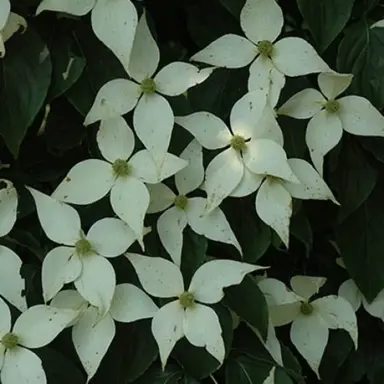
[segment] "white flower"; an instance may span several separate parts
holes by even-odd
[[[181,62],[174,62],[164,67],[153,77],[158,67],[160,56],[159,49],[148,28],[145,13],[143,13],[137,29],[128,69],[128,73],[134,81],[123,79],[115,79],[105,84],[99,91],[92,107],[85,119],[85,125],[98,121],[125,114],[135,108],[133,116],[133,123],[136,134],[144,145],[154,157],[158,169],[160,170],[169,146],[174,122],[173,112],[168,102],[162,95],[171,96],[181,95],[191,87],[203,82],[212,73],[213,68],[200,70],[193,65]]]
[[[264,91],[259,90],[248,93],[235,103],[230,114],[231,131],[221,119],[208,112],[197,112],[187,116],[176,118],[176,122],[191,133],[204,148],[211,149],[225,149],[214,158],[207,167],[204,187],[207,193],[207,212],[212,211],[228,196],[233,192],[240,182],[243,176],[245,167],[256,173],[263,175],[273,175],[294,182],[298,182],[287,162],[287,158],[284,149],[274,140],[277,133],[273,133],[273,141],[269,139],[272,135],[269,130],[259,131],[255,129],[262,116],[263,111],[266,105],[266,95]]]
[[[157,224],[157,228],[160,239],[164,247],[171,257],[175,264],[180,265],[183,242],[183,231],[188,224],[197,233],[215,241],[219,241],[234,245],[241,252],[241,248],[224,214],[219,208],[215,208],[211,213],[205,215],[206,199],[199,197],[190,198],[186,196],[202,184],[204,175],[202,148],[196,140],[192,140],[179,157],[189,161],[189,165],[175,175],[175,182],[178,196],[170,188],[163,184],[147,185],[150,192],[151,200],[148,213],[153,213],[162,211],[167,209],[159,218]]]
[[[0,295],[2,296],[21,311],[24,311],[27,307],[26,301],[22,294],[26,284],[20,274],[20,269],[22,265],[22,262],[18,255],[10,249],[0,244]],[[0,189],[0,237],[6,236],[11,230],[16,222],[18,201],[18,197],[17,192],[12,183],[8,180],[0,179],[0,184],[5,184],[5,187]]]
[[[159,348],[162,366],[165,367],[167,360],[177,341],[185,336],[192,345],[204,348],[221,363],[223,363],[225,352],[221,326],[218,317],[213,309],[204,304],[211,304],[218,303],[224,296],[223,288],[240,283],[246,274],[264,268],[259,266],[228,260],[216,260],[205,263],[196,271],[187,290],[185,290],[183,279],[180,269],[174,264],[166,259],[144,256],[127,252],[126,256],[133,266],[143,287],[150,295],[161,298],[178,298],[160,308],[152,320],[152,331]]]
[[[273,94],[279,93],[285,83],[285,76],[298,76],[313,73],[330,71],[329,67],[317,54],[313,47],[304,40],[296,37],[288,37],[275,42],[281,32],[284,21],[282,10],[274,0],[247,0],[241,12],[240,19],[240,24],[247,38],[232,34],[224,35],[193,56],[191,60],[205,63],[216,66],[230,68],[241,68],[253,62],[250,68],[250,74],[248,82],[248,89],[252,91],[260,88],[268,90]]]
[[[352,80],[353,75],[348,74],[328,73],[321,73],[318,77],[318,84],[321,92],[315,89],[310,88],[302,90],[291,98],[278,110],[278,114],[290,116],[299,119],[311,119],[308,124],[306,134],[306,141],[312,161],[319,173],[323,174],[323,166],[324,156],[339,143],[344,130],[351,134],[363,136],[384,136],[384,117],[373,106],[367,99],[359,96],[351,95],[336,99],[341,94],[348,88]]]
[[[46,195],[31,188],[28,188],[34,198],[40,223],[48,238],[53,241],[62,245],[51,250],[44,259],[42,269],[42,281],[44,300],[49,301],[66,283],[73,282],[76,288],[83,297],[94,306],[98,307],[102,314],[106,313],[110,308],[116,285],[116,278],[114,270],[108,259],[123,254],[135,240],[135,236],[128,226],[121,220],[114,218],[104,218],[93,224],[86,235],[82,231],[79,216],[75,209]]]
[[[46,384],[46,376],[40,359],[36,354],[29,350],[42,347],[48,344],[78,315],[77,311],[69,310],[62,310],[43,305],[37,305],[28,309],[19,316],[12,329],[10,310],[4,301],[0,298],[0,360],[1,380],[2,384],[30,383],[37,384]]]
[[[341,297],[333,295],[324,297],[311,301],[311,297],[319,292],[326,280],[325,278],[304,276],[293,276],[290,282],[293,291],[289,290],[284,283],[272,278],[268,278],[258,283],[266,297],[273,326],[282,326],[292,322],[290,337],[292,342],[319,378],[319,367],[329,336],[329,329],[343,329],[349,333],[357,350],[358,334],[356,315],[348,301]]]
[[[275,382],[275,374],[276,368],[274,365],[269,373],[268,377],[264,380],[263,384],[274,384]]]
[[[128,67],[136,29],[138,21],[137,10],[130,0],[43,0],[39,5],[36,12],[37,15],[44,11],[55,11],[80,16],[87,15],[92,9],[91,18],[92,28],[95,34],[101,42],[109,48],[119,60],[126,70]]]
[[[87,382],[94,376],[115,335],[115,325],[114,320],[121,322],[128,323],[143,319],[152,318],[154,314],[158,311],[158,308],[147,294],[132,284],[118,284],[116,288],[111,306],[108,312],[101,319],[96,308],[92,306],[85,300],[74,290],[67,290],[59,292],[53,299],[50,304],[53,307],[65,309],[71,309],[79,311],[79,315],[73,324],[68,325],[72,327],[72,340],[77,353],[88,376]]]
[[[97,141],[101,154],[107,160],[88,159],[76,164],[69,172],[67,176],[51,195],[55,198],[62,201],[77,204],[87,204],[92,203],[102,198],[110,191],[110,202],[115,213],[128,224],[143,249],[143,239],[144,218],[150,201],[149,193],[144,183],[157,183],[174,174],[187,165],[187,162],[171,154],[167,154],[159,179],[155,165],[149,152],[145,150],[139,151],[131,157],[135,144],[134,134],[124,119],[120,116],[106,120],[103,120],[97,134]]]

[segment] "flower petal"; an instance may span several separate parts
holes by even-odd
[[[291,327],[290,336],[292,342],[311,368],[316,374],[319,380],[320,379],[318,370],[328,341],[329,333],[328,329],[322,319],[318,316],[314,315],[315,316],[301,316],[294,321]]]
[[[207,195],[207,205],[206,209],[207,213],[218,207],[225,198],[230,195],[240,182],[242,178],[244,170],[244,165],[238,153],[230,147],[229,149],[225,150],[216,156],[208,165],[206,169],[205,188]]]
[[[52,197],[69,203],[83,205],[90,204],[101,199],[110,191],[114,183],[114,176],[113,176],[111,164],[105,161],[97,159],[87,159],[75,165],[69,172],[63,181],[60,183],[52,194]]]
[[[301,159],[293,158],[288,160],[289,165],[300,182],[300,184],[287,182],[284,183],[284,187],[288,190],[292,197],[302,199],[332,200],[336,205],[338,203],[329,187],[315,169],[307,162]]]
[[[147,213],[155,213],[163,211],[170,207],[174,202],[176,196],[172,190],[169,187],[162,183],[156,184],[148,184],[147,186],[150,196],[150,204],[148,208]]]
[[[294,95],[289,99],[278,109],[277,113],[280,115],[286,115],[298,119],[308,119],[314,116],[323,109],[323,104],[327,101],[324,97],[317,89],[308,88],[299,92]]]
[[[262,221],[276,231],[276,232],[287,248],[289,245],[289,234],[290,220],[292,213],[292,200],[288,191],[283,187],[279,181],[267,178],[258,190],[256,198],[256,210],[258,215]]]
[[[384,116],[366,99],[360,96],[350,95],[342,98],[338,100],[340,105],[339,115],[343,129],[351,134],[363,136],[384,136]]]
[[[112,207],[117,216],[128,224],[142,248],[143,246],[144,218],[149,204],[150,198],[149,193],[144,183],[133,177],[129,177],[125,179],[118,179],[111,191],[110,199]]]
[[[178,96],[184,93],[190,88],[195,86],[205,81],[211,74],[215,68],[210,68],[200,69],[191,64],[180,62],[172,62],[160,70],[154,79],[156,86],[156,90],[161,93],[168,96]]]
[[[278,306],[300,302],[302,298],[292,291],[282,282],[274,278],[267,278],[258,282],[258,286],[265,296],[267,303],[269,307]]]
[[[256,191],[260,186],[265,177],[266,176],[256,174],[252,172],[244,165],[244,171],[243,176],[240,182],[237,186],[231,193],[229,196],[234,197],[244,197],[249,195]]]
[[[2,30],[5,26],[10,13],[11,7],[10,1],[8,0],[1,0],[0,3],[0,30]],[[44,0],[46,1],[48,0]]]
[[[203,147],[207,149],[217,149],[222,148],[230,144],[232,136],[228,128],[222,120],[209,112],[197,112],[189,115],[175,118],[175,122],[192,134]]]
[[[51,301],[50,306],[63,309],[71,309],[80,312],[80,317],[83,311],[81,311],[84,307],[88,307],[88,303],[74,288],[69,290],[63,290],[58,293]]]
[[[363,295],[359,292],[362,299],[363,305],[365,310],[372,316],[379,318],[383,321],[384,317],[384,290],[382,290],[375,298],[371,303],[368,303],[364,297],[361,296]]]
[[[338,296],[342,297],[350,303],[355,312],[359,309],[362,303],[363,296],[356,285],[352,279],[347,279],[349,280],[344,281],[339,288],[338,292]],[[384,313],[383,309],[381,312]],[[384,305],[383,308],[384,310]]]
[[[177,300],[169,303],[160,308],[160,309],[154,316],[152,322],[152,333],[158,345],[162,367],[166,366],[168,358],[176,343],[179,340],[184,336],[183,328],[184,316],[184,310]]]
[[[306,132],[306,143],[308,147],[312,161],[316,170],[317,170],[322,177],[323,174],[323,168],[324,156],[340,142],[343,132],[341,119],[337,115],[328,113],[327,111],[323,110],[317,114],[309,121]]]
[[[45,256],[42,267],[42,285],[44,301],[46,302],[52,299],[62,288],[66,284],[72,282],[80,276],[82,269],[82,264],[80,260],[77,256],[74,256],[74,248],[61,246],[53,249]]]
[[[273,109],[268,103],[264,109],[261,118],[256,125],[253,131],[252,136],[253,139],[269,139],[274,141],[282,147],[284,143],[284,139],[282,131],[276,119],[275,111]]]
[[[175,181],[176,187],[180,195],[186,195],[191,192],[200,187],[203,182],[204,178],[203,154],[202,147],[196,139],[193,139],[187,146],[184,150],[180,155],[180,157],[188,162],[188,164],[185,168],[175,174]]]
[[[133,132],[126,122],[124,118],[120,116],[106,120],[102,120],[97,135],[97,143],[103,157],[111,163],[118,159],[123,160],[127,160],[131,155],[135,146],[135,141]]]
[[[18,197],[17,192],[12,183],[4,179],[0,179],[0,184],[5,182],[5,188],[0,189],[0,213],[1,211],[0,220],[0,237],[7,235],[11,230],[16,222],[18,202]]]
[[[104,218],[94,223],[88,232],[87,237],[98,254],[105,257],[116,257],[124,253],[136,240],[135,235],[126,223],[119,219],[115,218]]]
[[[141,94],[138,84],[126,79],[114,79],[103,85],[99,90],[92,106],[85,119],[84,124],[86,126],[94,123],[100,120],[106,120],[126,114],[134,108]]]
[[[74,245],[79,238],[81,233],[81,227],[80,218],[76,210],[70,206],[38,191],[30,187],[26,187],[31,193],[36,205],[37,213],[40,223],[47,237],[51,240],[58,243],[68,245]]]
[[[51,11],[62,12],[77,16],[82,16],[86,14],[95,6],[96,0],[81,0],[83,1],[75,0],[68,0],[64,2],[61,0],[43,0],[39,5],[36,11],[36,15],[38,15],[44,11]]]
[[[233,245],[239,252],[242,255],[241,247],[224,214],[220,208],[216,208],[209,213],[205,215],[206,203],[206,199],[198,197],[187,200],[189,201],[186,210],[186,214],[188,219],[188,223],[195,232],[206,237],[211,240]]]
[[[234,134],[242,136],[246,139],[251,138],[255,127],[260,120],[267,101],[266,92],[262,90],[255,90],[247,93],[235,103],[231,111],[230,118],[230,125]]]
[[[158,257],[150,257],[132,253],[126,253],[127,258],[132,264],[145,291],[147,291],[151,296],[163,298],[178,297],[184,290],[183,278],[179,268],[173,263],[165,259]]]
[[[158,310],[158,308],[151,298],[143,291],[134,285],[126,283],[127,284],[120,284],[116,286],[115,294],[112,303],[110,310],[110,313],[113,319],[120,322],[129,323],[143,319],[152,318]]]
[[[29,308],[18,317],[14,325],[13,330],[20,338],[20,345],[30,348],[39,348],[48,344],[55,339],[58,334],[65,329],[68,324],[75,319],[79,312],[68,309],[60,309],[44,305],[36,305]]]
[[[276,368],[277,367],[273,366],[269,373],[267,377],[264,381],[263,384],[275,384],[275,374]]]
[[[72,338],[74,347],[87,375],[87,382],[94,376],[103,358],[108,350],[115,335],[115,323],[109,314],[100,319],[96,308],[90,306],[82,315],[79,320],[72,329]]]
[[[320,289],[326,282],[326,278],[320,277],[305,276],[301,275],[291,277],[290,284],[294,292],[300,296],[307,301],[314,295],[318,293]]]
[[[274,42],[281,32],[284,22],[283,13],[279,5],[273,0],[247,0],[240,14],[240,21],[242,29],[247,37],[256,44],[260,41],[265,40],[272,42]]]
[[[215,66],[227,68],[241,68],[251,63],[258,53],[255,45],[245,38],[234,34],[227,34],[214,41],[205,48],[191,57],[191,61],[201,62]]]
[[[138,23],[138,17],[136,9],[132,2],[128,0],[115,0],[112,2],[109,0],[97,0],[91,14],[92,29],[100,41],[111,50],[127,71],[130,63],[130,57],[134,41],[136,28]]]
[[[303,39],[295,37],[288,37],[278,41],[274,46],[274,51],[272,61],[278,70],[287,76],[292,77],[306,75],[311,73],[326,72],[330,72],[331,70],[328,65],[324,62],[311,45]]]
[[[262,269],[264,269],[264,267],[236,261],[220,259],[221,260],[212,260],[205,263],[197,270],[192,278],[188,291],[193,293],[197,301],[207,304],[212,304],[220,302],[224,296],[223,289],[227,287],[240,284],[246,274]],[[220,270],[220,274],[216,272]]]
[[[157,228],[160,240],[165,249],[168,253],[173,261],[176,265],[180,266],[181,262],[181,256],[183,244],[183,231],[187,224],[187,218],[185,212],[176,207],[172,207],[163,213],[159,218],[157,222]]]
[[[326,97],[327,99],[332,100],[334,99],[342,93],[349,87],[351,83],[353,78],[353,74],[344,74],[332,72],[328,72],[324,73],[320,73],[318,76],[318,84],[321,91]]]
[[[11,331],[11,313],[8,306],[3,299],[2,300],[0,296],[0,334],[3,335]],[[0,364],[0,368],[1,370],[1,366]]]
[[[185,313],[184,328],[185,336],[191,344],[197,347],[202,347],[222,364],[225,357],[225,348],[223,339],[221,326],[217,315],[214,310],[207,306],[195,303],[194,308],[186,309]]]
[[[143,12],[136,29],[133,45],[131,52],[128,70],[129,75],[137,81],[140,82],[147,78],[151,78],[157,69],[160,59],[160,54],[159,49],[149,29],[146,18],[146,12]]]
[[[159,178],[158,182],[160,182],[176,174],[188,166],[188,161],[174,155],[170,153],[166,153],[165,156],[164,161],[159,173]]]

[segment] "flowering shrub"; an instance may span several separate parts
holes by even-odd
[[[223,384],[382,383],[384,371],[384,235],[383,173],[384,149],[384,9],[378,0],[209,0],[0,0],[1,111],[0,127],[0,383],[9,384],[109,383],[114,384],[206,383]]]

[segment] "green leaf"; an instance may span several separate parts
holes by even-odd
[[[29,127],[30,127],[43,104],[50,84],[52,69],[50,55],[47,47],[34,30],[33,27],[29,27],[25,33],[13,37],[7,44],[7,52],[5,58],[0,61],[1,79],[0,90],[1,94],[0,113],[0,133],[13,156],[17,158],[19,153],[19,148]]]
[[[313,244],[313,233],[312,228],[307,217],[301,208],[296,214],[292,216],[290,227],[291,232],[294,237],[304,244],[306,252],[306,256],[309,257]]]
[[[154,365],[146,371],[144,375],[134,382],[134,384],[179,384],[182,376],[182,372],[181,372],[180,368],[175,365],[169,364],[168,363],[164,371],[163,371],[160,366]]]
[[[315,40],[316,46],[320,52],[323,52],[334,40],[344,28],[350,17],[354,2],[354,0],[297,0],[298,6],[303,17],[307,24],[309,29]]]
[[[238,285],[226,288],[225,290],[226,296],[224,303],[242,319],[258,330],[261,336],[266,340],[268,329],[268,309],[266,301],[255,280],[249,276],[245,276],[242,282]]]
[[[350,275],[354,280],[359,288],[368,300],[372,301],[376,296],[384,287],[384,260],[383,256],[384,242],[384,237],[382,232],[384,227],[384,209],[383,192],[381,188],[377,187],[363,204],[351,215],[339,225],[336,232],[338,245],[345,265]]]
[[[339,72],[354,73],[354,78],[348,92],[360,95],[368,99],[379,109],[384,108],[384,28],[371,28],[366,20],[363,20],[358,23],[354,24],[345,31],[345,35],[339,46],[337,60],[337,68]]]

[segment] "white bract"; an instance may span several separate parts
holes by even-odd
[[[278,114],[290,116],[299,119],[310,119],[307,127],[306,136],[306,141],[313,164],[318,171],[322,176],[323,168],[324,156],[340,142],[342,136],[343,130],[354,135],[367,136],[379,136],[384,137],[384,118],[367,99],[359,96],[353,95],[336,98],[348,88],[354,76],[349,74],[329,73],[322,73],[318,75],[318,84],[321,92],[315,89],[309,88],[301,91],[292,97],[278,110]]]
[[[214,310],[205,304],[212,304],[220,302],[224,296],[223,288],[238,284],[242,281],[246,274],[264,268],[259,266],[230,260],[216,260],[205,263],[196,271],[187,290],[185,290],[182,274],[178,266],[165,259],[154,257],[149,257],[131,253],[126,253],[127,258],[132,264],[144,289],[152,296],[162,298],[178,298],[160,308],[152,320],[152,331],[159,348],[162,366],[165,367],[167,360],[177,341],[185,336],[192,345],[199,347],[203,347],[222,364],[225,356],[225,349],[220,322]]]
[[[44,11],[53,11],[62,12],[77,16],[84,16],[92,10],[91,17],[92,28],[95,34],[102,43],[108,47],[119,60],[125,69],[128,69],[131,51],[138,22],[138,18],[136,8],[130,0],[43,0],[37,8],[36,15]]]
[[[88,376],[87,382],[94,376],[112,341],[115,335],[115,325],[114,320],[119,322],[130,323],[138,320],[150,318],[158,311],[158,307],[146,293],[132,284],[118,284],[116,288],[111,306],[108,313],[100,319],[97,308],[91,306],[76,290],[67,290],[59,292],[53,299],[50,305],[57,308],[78,310],[79,314],[73,325],[72,332],[72,338],[74,346],[81,362]]]
[[[0,375],[2,384],[30,383],[33,384],[46,384],[47,382],[40,358],[36,354],[29,350],[42,347],[48,344],[70,323],[78,316],[78,311],[58,309],[43,305],[37,305],[28,309],[18,317],[13,327],[11,323],[11,314],[9,309],[5,302],[0,298]]]
[[[257,90],[248,93],[235,103],[230,114],[230,121],[231,129],[229,129],[223,121],[209,112],[197,112],[190,115],[176,118],[176,122],[191,133],[204,148],[211,149],[225,149],[209,163],[206,169],[205,182],[204,187],[207,194],[207,213],[219,206],[223,199],[230,195],[242,180],[246,167],[259,175],[270,175],[294,182],[298,182],[288,164],[286,154],[283,148],[275,141],[276,131],[262,130],[258,131],[255,129],[262,116],[263,111],[267,103],[265,91]]]
[[[143,249],[144,218],[149,205],[150,198],[148,190],[144,183],[157,183],[174,174],[186,166],[187,162],[171,154],[167,154],[159,179],[156,167],[150,153],[146,150],[139,151],[131,157],[135,144],[134,134],[122,116],[118,116],[107,120],[103,120],[97,134],[97,141],[101,153],[106,160],[92,159],[85,160],[75,165],[69,172],[67,176],[51,195],[56,199],[75,204],[87,204],[92,203],[102,198],[110,191],[110,199],[111,205],[116,215],[128,224]]]
[[[135,240],[135,236],[128,226],[121,220],[114,218],[105,218],[93,223],[86,236],[81,228],[80,218],[75,209],[68,205],[33,189],[28,188],[34,198],[40,223],[44,231],[49,239],[62,245],[51,250],[44,259],[42,269],[42,283],[44,299],[47,303],[66,283],[74,282],[75,287],[86,300],[99,309],[101,314],[105,314],[110,308],[115,290],[116,282],[115,272],[108,258],[116,257],[124,253]]]
[[[325,278],[304,276],[293,276],[290,281],[292,292],[282,282],[273,278],[268,278],[259,282],[259,287],[265,295],[269,309],[270,317],[274,326],[281,326],[291,323],[290,336],[292,342],[319,378],[319,367],[329,336],[329,329],[343,329],[348,332],[357,350],[358,338],[357,322],[355,313],[348,301],[341,297],[333,295],[324,297],[311,301],[311,297],[319,292],[326,280]]]
[[[159,49],[148,28],[145,13],[143,13],[137,28],[127,74],[135,81],[124,79],[115,79],[105,84],[99,91],[92,107],[87,115],[84,123],[85,125],[125,114],[135,108],[133,116],[133,123],[135,131],[140,140],[153,156],[159,171],[163,165],[163,161],[168,149],[174,124],[174,117],[172,109],[168,102],[162,95],[171,96],[177,96],[182,94],[192,87],[206,80],[212,72],[213,68],[204,69],[200,70],[191,64],[180,62],[174,62],[164,67],[154,76],[159,64],[160,56]]]
[[[159,218],[157,222],[157,228],[160,239],[164,247],[171,257],[175,264],[181,265],[181,255],[183,244],[183,231],[188,224],[195,232],[208,238],[215,241],[219,241],[234,245],[241,252],[241,248],[223,212],[218,208],[216,208],[208,214],[205,214],[206,198],[197,197],[189,198],[188,194],[199,187],[203,183],[204,175],[202,147],[196,140],[192,140],[179,157],[189,161],[189,165],[175,175],[175,182],[178,193],[177,195],[168,187],[164,184],[147,185],[150,192],[151,200],[148,213],[160,212],[167,209]]]
[[[2,296],[21,311],[24,311],[27,307],[26,301],[22,294],[25,287],[24,279],[20,276],[20,269],[22,265],[22,262],[18,255],[10,249],[0,244],[0,296]],[[0,184],[5,184],[5,187],[0,189],[0,237],[6,236],[12,229],[16,221],[17,215],[18,197],[16,189],[10,181],[2,179],[0,179]]]
[[[224,35],[193,56],[191,60],[205,63],[216,66],[230,68],[241,68],[253,62],[249,70],[250,74],[247,87],[250,91],[262,88],[273,94],[279,93],[285,84],[285,76],[298,76],[313,73],[330,71],[329,67],[318,55],[312,46],[302,39],[295,37],[287,37],[275,42],[281,32],[284,22],[282,10],[274,0],[247,0],[241,12],[240,19],[241,27],[247,38],[232,34]]]

